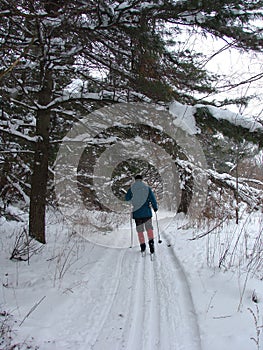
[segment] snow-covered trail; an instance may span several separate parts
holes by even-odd
[[[155,259],[151,262],[149,254],[142,259],[138,247],[124,249],[100,248],[102,258],[98,266],[92,266],[86,273],[86,280],[93,279],[86,286],[86,291],[79,296],[83,299],[83,306],[82,315],[74,314],[74,305],[68,306],[67,324],[66,329],[74,329],[74,319],[82,318],[83,329],[76,329],[76,344],[79,349],[106,350],[116,350],[120,349],[131,350],[138,349],[151,350],[155,349],[174,350],[201,350],[201,346],[198,323],[190,291],[185,274],[173,249],[164,242],[157,247]],[[72,336],[71,343],[68,348],[72,347]]]
[[[111,310],[112,305],[116,297],[120,281],[120,276],[125,254],[124,250],[116,252],[112,249],[94,246],[90,255],[84,265],[86,270],[82,275],[82,280],[79,280],[65,289],[60,297],[55,299],[53,295],[48,292],[45,305],[41,305],[33,316],[30,323],[33,322],[35,327],[34,332],[37,342],[41,341],[40,350],[63,349],[93,349],[94,344],[102,332],[105,321]],[[111,323],[106,326],[111,328]]]
[[[142,258],[138,250],[132,250],[127,249],[124,262],[120,276],[120,281],[118,289],[102,331],[99,335],[93,348],[97,350],[108,348],[113,350],[120,349],[134,350],[132,349],[160,349],[160,310],[159,299],[157,293],[156,282],[154,278],[154,267],[149,256]]]
[[[171,340],[165,349],[169,349],[184,350],[188,349],[195,350],[201,350],[201,342],[198,321],[190,289],[185,272],[172,246],[168,246],[166,237],[163,233],[163,238],[165,238],[165,242],[159,246],[158,253],[157,266],[155,270],[156,275],[159,282],[160,298],[161,310],[167,314],[161,318],[161,323],[164,329],[166,326],[168,330],[168,338]]]
[[[24,294],[17,289],[16,296],[17,302],[20,306],[19,311],[21,319],[27,313],[33,302],[45,294],[45,299],[22,325],[21,335],[33,335],[36,343],[40,350],[64,350],[68,349],[91,350],[201,350],[201,346],[198,323],[190,289],[185,275],[173,247],[168,247],[165,235],[163,235],[163,244],[158,244],[156,239],[156,250],[155,259],[151,261],[147,246],[147,255],[142,258],[138,245],[132,248],[111,248],[98,245],[85,240],[79,242],[83,249],[78,251],[79,257],[60,282],[60,288],[45,288],[46,283],[50,276],[46,276],[47,280],[43,280],[43,288],[31,280],[26,299]],[[5,297],[7,304],[12,305],[12,294],[6,293]]]
[[[10,233],[17,223],[11,225],[6,222],[2,235],[0,261],[0,289],[1,323],[6,322],[12,330],[3,344],[17,344],[21,350],[32,348],[42,350],[138,350],[204,350],[229,348],[244,350],[256,348],[255,340],[256,326],[260,327],[262,318],[260,312],[257,321],[254,316],[261,310],[262,282],[255,279],[248,281],[248,287],[243,296],[242,312],[237,311],[240,301],[240,285],[243,289],[241,278],[236,279],[235,274],[207,267],[207,241],[201,240],[188,241],[195,235],[201,233],[193,228],[185,229],[185,220],[164,216],[159,219],[163,244],[158,244],[156,239],[156,256],[154,261],[149,260],[151,256],[141,257],[138,244],[131,249],[127,247],[130,242],[129,224],[115,231],[105,233],[97,232],[98,240],[105,241],[105,246],[90,241],[72,231],[67,225],[62,226],[60,221],[50,224],[48,244],[32,257],[29,264],[22,261],[10,261],[10,252],[13,247]],[[262,214],[255,221],[254,229],[256,234],[262,231]],[[237,229],[234,221],[232,227],[228,227],[224,234]],[[251,298],[255,294],[260,297],[257,305]],[[109,247],[110,242],[123,248]],[[259,345],[263,342],[262,334],[259,334]],[[94,234],[90,235],[87,227],[83,225],[93,241]],[[1,338],[0,349],[6,349],[3,345]],[[251,231],[251,221],[248,226]]]

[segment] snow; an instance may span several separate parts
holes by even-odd
[[[228,268],[218,268],[217,260],[222,252],[215,249],[221,246],[219,237],[228,238],[230,233],[237,238],[241,231],[249,232],[250,240],[263,229],[263,215],[255,212],[248,221],[245,216],[239,228],[229,220],[223,228],[201,239],[194,239],[206,229],[196,227],[186,217],[161,211],[158,215],[162,244],[156,244],[156,255],[153,262],[148,255],[142,259],[135,236],[133,248],[129,248],[130,240],[129,220],[107,232],[93,231],[91,236],[88,225],[83,225],[86,236],[78,234],[79,227],[72,228],[57,212],[52,211],[48,212],[47,236],[47,244],[43,247],[37,244],[33,247],[39,251],[31,257],[29,263],[21,261],[10,261],[10,254],[14,247],[15,238],[21,233],[24,223],[13,222],[0,218],[1,240],[0,270],[1,286],[0,322],[10,326],[11,341],[6,338],[0,342],[1,349],[8,349],[7,345],[20,344],[16,349],[38,348],[42,350],[59,349],[89,349],[98,350],[135,349],[220,350],[224,349],[239,350],[263,349],[262,324],[262,303],[263,297],[262,280],[247,273],[240,261]],[[95,235],[100,236],[100,244],[94,243]],[[109,246],[110,237],[114,237],[114,246]],[[92,215],[98,220],[100,214],[93,211]],[[258,303],[252,302],[252,295],[256,295]],[[19,212],[19,217],[23,218],[23,213]],[[116,248],[117,244],[123,248]],[[259,342],[258,348],[255,339]],[[122,244],[126,241],[126,247]]]
[[[253,117],[249,116],[242,115],[228,110],[216,107],[210,105],[206,105],[198,104],[194,106],[184,105],[174,100],[169,107],[169,111],[175,118],[174,125],[181,128],[187,132],[191,135],[195,134],[200,133],[200,129],[196,125],[196,121],[194,116],[198,108],[207,108],[212,116],[218,120],[226,120],[235,125],[248,129],[251,133],[258,130],[263,131],[263,125],[255,120]]]
[[[38,140],[38,136],[31,137],[31,136],[26,135],[26,134],[16,130],[13,126],[14,125],[9,124],[9,128],[8,129],[0,127],[0,132],[7,133],[11,135],[16,136],[30,142],[37,142]]]
[[[210,113],[212,113],[213,117],[217,119],[222,119],[226,120],[235,125],[238,125],[248,129],[252,132],[256,130],[263,130],[263,128],[262,124],[256,121],[253,117],[243,116],[237,113],[232,112],[227,110],[219,109],[215,107],[211,106],[206,107],[209,109]]]
[[[200,132],[196,125],[194,114],[196,110],[196,109],[190,106],[181,104],[181,103],[174,101],[174,102],[170,104],[169,111],[175,118],[174,124],[175,126],[180,128],[192,135]]]

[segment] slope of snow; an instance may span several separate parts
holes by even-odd
[[[252,338],[257,339],[263,347],[262,329],[258,327],[259,338],[256,337],[256,323],[251,311],[256,315],[258,306],[260,313],[257,326],[262,326],[262,281],[249,277],[239,311],[244,275],[239,276],[233,271],[224,271],[207,266],[207,239],[189,240],[201,232],[187,225],[186,219],[178,217],[168,217],[166,213],[160,213],[159,223],[161,230],[162,244],[156,244],[156,254],[153,262],[149,255],[142,259],[136,240],[132,248],[118,249],[96,244],[80,236],[55,213],[50,213],[48,223],[48,242],[38,254],[31,256],[30,263],[8,260],[14,245],[15,238],[21,230],[21,224],[7,221],[1,218],[0,260],[1,296],[0,322],[11,325],[12,329],[10,333],[12,340],[2,340],[0,349],[8,349],[7,344],[19,344],[16,349],[37,348],[44,350],[58,349],[109,350],[125,349],[192,350],[219,350],[226,349],[237,350],[260,349]],[[109,234],[120,236],[122,240],[124,231],[127,235],[127,239],[130,243],[129,223],[110,233],[104,233],[106,241]],[[262,229],[262,215],[254,221],[255,233]],[[258,297],[258,304],[252,301],[253,291]]]

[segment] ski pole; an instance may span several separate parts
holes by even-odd
[[[131,243],[130,248],[134,247],[133,246],[133,232],[132,217],[132,211],[130,215],[130,220],[131,234]]]
[[[158,242],[159,244],[162,243],[161,236],[160,235],[159,224],[158,223],[157,212],[155,212],[156,218],[157,229],[158,237]]]

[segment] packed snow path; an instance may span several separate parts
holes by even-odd
[[[107,349],[113,350],[122,349],[132,350],[136,349],[193,350],[201,350],[198,325],[190,291],[183,271],[171,247],[168,248],[164,242],[159,248],[155,258],[152,262],[149,255],[142,258],[137,248],[123,252],[118,252],[119,257],[117,269],[120,271],[117,288],[114,294],[108,314],[105,318],[94,344],[90,344],[92,349],[98,350]],[[171,266],[167,270],[167,264]]]
[[[200,338],[198,324],[190,290],[183,270],[174,252],[173,247],[168,247],[165,241],[157,247],[154,261],[150,261],[150,255],[141,258],[138,246],[131,249],[117,249],[102,247],[94,245],[91,252],[84,279],[85,288],[74,289],[75,298],[66,301],[67,305],[61,305],[66,311],[65,318],[58,330],[59,338],[55,341],[58,348],[69,349],[116,350],[120,349],[135,350],[139,349],[148,350],[201,350]],[[82,300],[83,307],[80,314],[79,308],[75,308],[74,302],[76,298]],[[74,332],[68,337],[66,333],[67,328]],[[57,327],[57,321],[54,321],[54,327]],[[70,338],[70,344],[66,339]]]
[[[151,261],[148,246],[146,256],[142,258],[138,245],[131,248],[111,248],[92,243],[78,236],[62,244],[58,240],[54,240],[61,252],[61,259],[48,259],[50,267],[44,274],[39,274],[33,263],[22,271],[27,275],[20,274],[16,277],[8,274],[10,284],[12,277],[17,280],[17,290],[14,296],[10,288],[3,288],[3,296],[7,305],[17,306],[20,319],[24,319],[22,326],[17,328],[20,330],[21,342],[27,342],[31,335],[34,342],[38,345],[40,350],[64,350],[68,349],[91,350],[201,350],[201,344],[198,323],[190,289],[185,274],[175,253],[177,247],[169,246],[168,238],[163,234],[163,244],[158,244],[156,239],[156,253],[153,261]],[[39,299],[44,300],[28,317],[24,318]],[[55,251],[51,244],[49,247],[52,257]],[[48,285],[54,278],[55,288]],[[52,276],[54,272],[54,266],[56,279]],[[24,278],[30,274],[30,279]],[[25,334],[29,334],[25,341]]]
[[[248,281],[232,272],[207,267],[207,253],[215,254],[216,245],[224,239],[228,233],[236,230],[236,222],[229,223],[223,232],[219,231],[220,240],[188,240],[203,232],[198,230],[194,232],[192,227],[187,230],[184,220],[161,219],[163,244],[156,244],[156,256],[154,261],[149,260],[151,256],[141,257],[138,246],[128,249],[131,230],[129,223],[120,229],[104,232],[97,232],[98,239],[105,241],[105,246],[94,242],[94,236],[85,224],[81,226],[90,237],[79,236],[77,226],[69,227],[55,217],[51,217],[47,244],[36,254],[31,257],[29,264],[22,261],[10,261],[9,257],[13,247],[15,235],[18,231],[17,224],[6,222],[1,228],[2,239],[1,264],[1,321],[8,329],[7,338],[0,340],[0,348],[6,349],[15,344],[21,349],[60,350],[71,349],[92,350],[125,349],[192,350],[253,349],[257,347],[254,340],[257,331],[254,316],[262,303],[260,299],[257,305],[250,296],[262,294],[262,281],[254,279]],[[251,227],[251,220],[247,223],[247,230],[256,236],[262,229],[262,214],[260,213]],[[243,281],[248,285],[242,297],[242,312],[236,311],[241,302],[240,293]],[[115,246],[122,246],[127,248],[109,248],[109,242]],[[258,342],[262,345],[262,333]],[[244,231],[243,223],[239,230]],[[238,230],[235,237],[240,238]],[[262,319],[260,312],[258,322]]]

